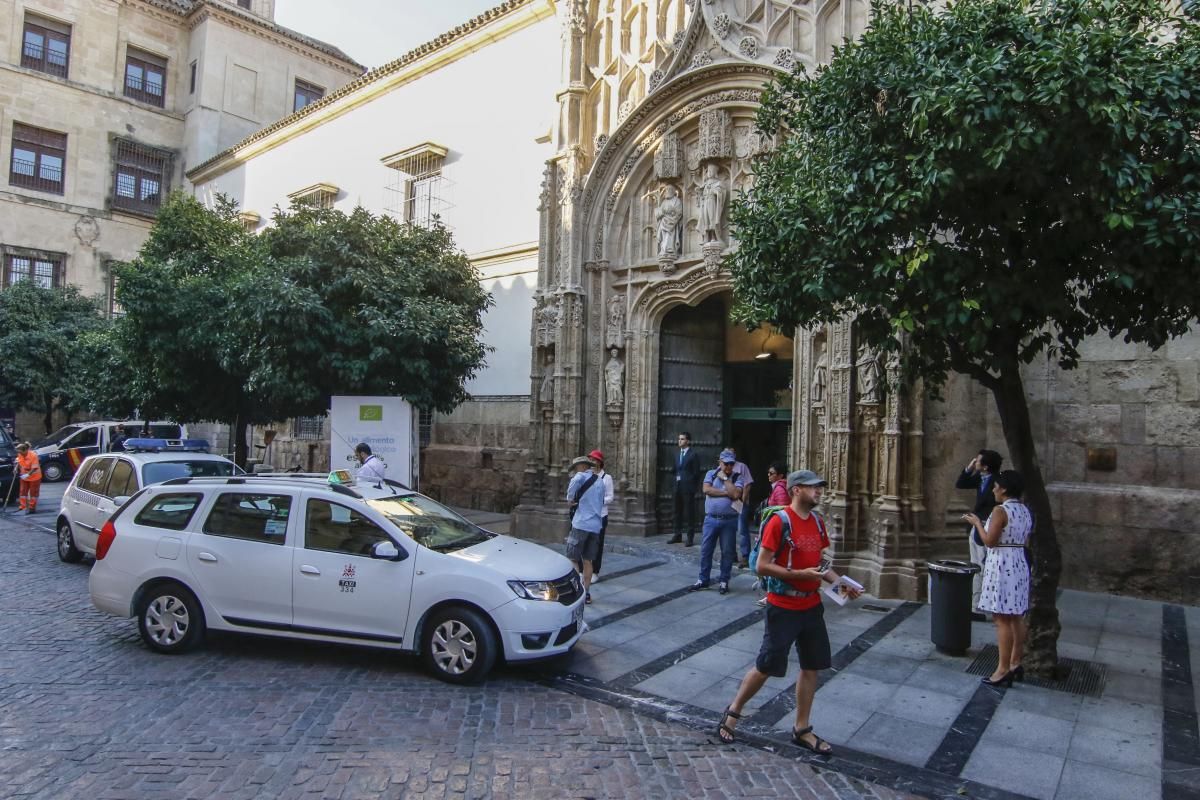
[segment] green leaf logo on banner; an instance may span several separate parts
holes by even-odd
[[[383,410],[381,405],[360,405],[359,410],[359,417],[360,421],[364,421],[379,422],[383,420]]]

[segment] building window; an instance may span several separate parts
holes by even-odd
[[[339,188],[331,184],[319,183],[289,194],[289,198],[299,204],[311,205],[321,208],[332,208],[339,192]]]
[[[43,254],[21,254],[11,253],[5,256],[4,286],[10,286],[25,280],[31,281],[44,288],[50,288],[63,285],[63,269],[64,259],[63,255]]]
[[[9,184],[62,195],[64,190],[64,169],[67,135],[14,122]]]
[[[198,61],[192,61],[190,65],[189,84],[189,94],[195,94],[197,82],[197,73]]]
[[[25,17],[21,62],[22,66],[63,78],[67,78],[70,49],[70,26],[30,15]]]
[[[322,438],[325,420],[325,416],[307,416],[305,417],[296,417],[293,421],[293,437],[297,439],[318,439]]]
[[[158,56],[130,47],[127,52],[125,72],[124,96],[160,107],[165,107],[166,60]]]
[[[388,210],[404,221],[427,228],[450,207],[447,197],[449,186],[444,177],[443,168],[448,150],[443,146],[427,142],[416,147],[385,157],[382,161],[384,165],[396,171],[396,184],[390,188],[394,200],[390,202]]]
[[[325,90],[322,88],[296,78],[295,84],[293,112],[298,111],[307,105],[317,101],[324,96]]]
[[[237,5],[241,8],[248,10],[252,9],[251,8],[251,0],[237,0]]]
[[[432,410],[418,409],[418,443],[420,448],[424,448],[430,445],[432,438],[433,414]]]
[[[171,153],[124,140],[118,140],[116,146],[112,208],[133,213],[152,216],[156,213],[169,189],[172,160]]]

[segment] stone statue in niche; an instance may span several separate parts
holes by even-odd
[[[662,190],[662,198],[654,213],[658,234],[657,241],[659,257],[677,257],[682,252],[682,222],[684,214],[684,207],[677,188],[672,184],[667,183]]]
[[[623,336],[625,325],[625,295],[617,293],[610,297],[608,303],[608,319],[606,333],[606,346],[612,348],[618,348],[623,346]]]
[[[812,404],[824,404],[828,377],[828,361],[827,356],[823,353],[814,368],[810,389],[810,400]]]
[[[552,353],[546,353],[545,363],[542,380],[539,393],[539,400],[542,405],[552,405],[553,401],[553,395],[554,359]]]
[[[619,356],[618,349],[614,347],[610,351],[610,358],[605,367],[606,406],[612,407],[623,405],[623,390],[624,366]]]
[[[856,364],[859,389],[859,402],[865,404],[877,404],[880,400],[881,365],[878,353],[870,349],[866,349],[863,356]]]
[[[547,299],[542,307],[536,312],[537,342],[541,347],[551,345],[555,342],[559,313],[556,302]]]
[[[703,242],[721,242],[722,222],[727,196],[727,190],[721,178],[716,164],[711,162],[705,166],[704,179],[701,189],[700,225]]]

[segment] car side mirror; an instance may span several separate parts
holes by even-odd
[[[113,502],[116,507],[119,508],[126,504],[132,497],[123,495],[122,496],[113,497]]]
[[[384,560],[401,561],[407,557],[407,553],[403,552],[392,541],[383,541],[375,544],[372,549],[372,558]]]

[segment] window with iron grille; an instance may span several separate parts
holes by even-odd
[[[44,288],[50,288],[63,285],[63,272],[64,256],[60,254],[9,253],[5,256],[4,287],[11,286],[22,281],[31,281]]]
[[[14,122],[9,184],[57,194],[64,194],[64,178],[63,171],[65,160],[67,135],[18,123]]]
[[[115,157],[112,208],[133,213],[154,216],[169,190],[172,161],[171,153],[124,140],[117,140]]]
[[[155,55],[129,47],[127,53],[124,87],[124,96],[160,107],[165,107],[165,94],[167,63],[165,59]]]
[[[311,416],[297,417],[293,419],[293,437],[299,439],[321,439],[324,427],[325,416]]]
[[[418,409],[418,429],[419,447],[422,448],[426,447],[431,443],[432,439],[433,411],[429,410]]]
[[[25,17],[21,61],[22,66],[60,77],[66,78],[68,73],[71,26],[32,15],[28,13]]]
[[[308,83],[296,78],[294,92],[294,101],[293,112],[297,111],[309,104],[321,99],[324,95],[324,89],[313,84]]]

